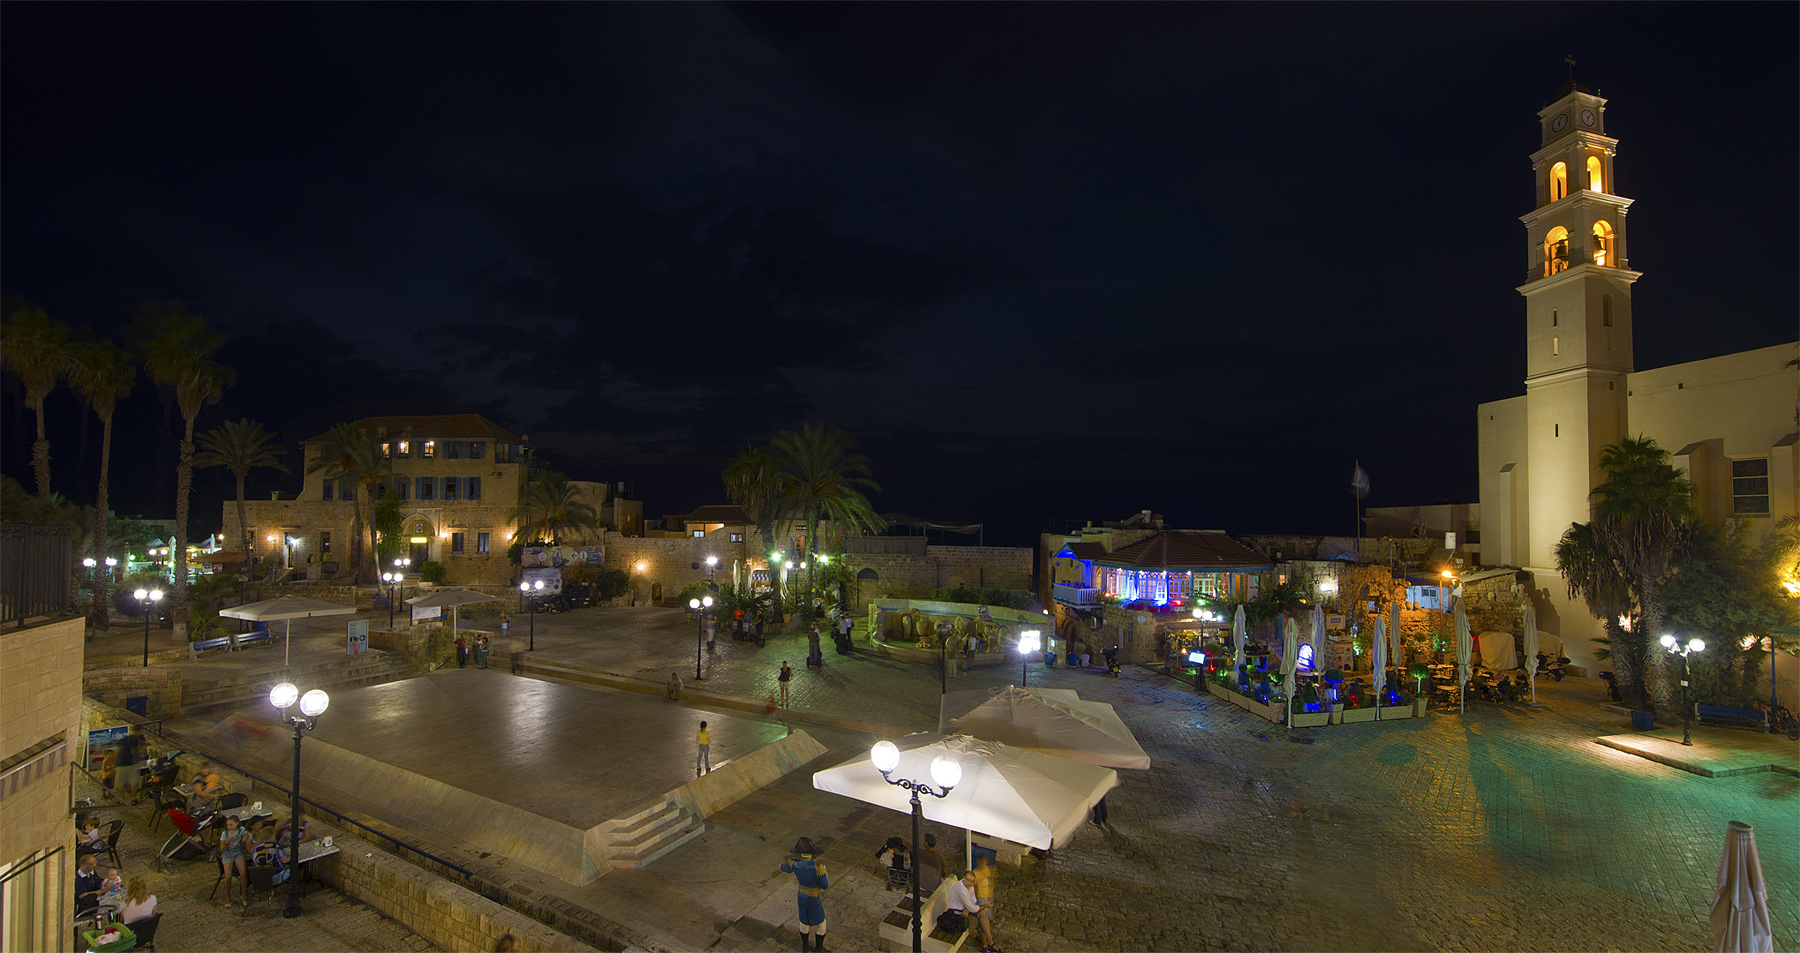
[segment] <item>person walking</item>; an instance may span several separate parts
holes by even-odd
[[[697,749],[696,760],[696,773],[697,777],[710,772],[710,735],[707,721],[701,720],[696,736]]]
[[[974,869],[971,873],[974,890],[978,903],[978,916],[983,940],[982,953],[1004,953],[994,944],[992,922],[995,897],[995,871],[992,857],[985,853],[976,855]]]
[[[809,626],[808,633],[809,647],[807,661],[808,667],[815,667],[822,666],[823,660],[820,645],[820,634],[819,625],[815,623]]]
[[[468,643],[465,636],[458,634],[454,644],[458,668],[465,668],[468,656]]]
[[[789,688],[792,675],[792,671],[788,662],[784,660],[779,671],[778,679],[781,707],[787,707],[789,699]]]
[[[945,860],[936,848],[937,841],[934,834],[926,833],[923,837],[923,847],[916,852],[914,861],[918,874],[921,893],[927,894],[936,890],[944,876]]]
[[[797,857],[780,865],[781,873],[795,873],[797,884],[797,900],[798,914],[802,927],[802,952],[814,948],[820,953],[828,953],[824,945],[827,923],[822,898],[830,883],[825,866],[813,858],[821,852],[808,837],[800,837],[792,849]]]
[[[705,624],[705,642],[708,655],[712,655],[716,653],[715,643],[717,624],[716,617],[709,613],[706,617]]]
[[[141,767],[147,756],[147,741],[139,726],[133,726],[120,744],[116,768],[116,790],[130,795],[130,804],[137,805],[141,780]]]
[[[479,668],[484,669],[488,669],[488,652],[489,648],[487,636],[482,635],[477,637],[475,644],[475,648],[476,660]]]

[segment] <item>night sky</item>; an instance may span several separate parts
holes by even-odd
[[[718,472],[736,451],[810,418],[844,426],[873,460],[881,509],[989,523],[988,542],[1027,544],[1038,530],[1154,509],[1180,527],[1349,534],[1353,459],[1372,475],[1371,507],[1476,499],[1475,403],[1523,393],[1524,239],[1540,110],[1574,76],[1609,99],[1607,134],[1620,138],[1616,190],[1637,200],[1629,219],[1639,369],[1796,339],[1800,6],[1781,4],[1232,5],[7,4],[0,13],[0,287],[74,326],[120,330],[146,298],[178,299],[224,332],[239,382],[200,422],[255,417],[291,442],[365,413],[478,411],[533,440],[544,459],[576,478],[632,483],[650,518],[724,501]],[[122,406],[112,494],[119,512],[172,516],[174,431],[153,388],[145,384]],[[55,489],[91,502],[99,429],[64,389],[50,398]],[[30,418],[11,379],[4,390],[4,471],[30,486]],[[199,475],[195,530],[213,529],[231,479],[220,469]],[[297,489],[298,478],[262,471],[252,490]]]

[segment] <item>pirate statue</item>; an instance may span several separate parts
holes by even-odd
[[[808,837],[800,837],[791,851],[798,856],[780,867],[781,872],[795,874],[798,886],[797,901],[799,918],[802,925],[802,952],[815,949],[820,953],[827,953],[824,943],[827,927],[822,898],[830,883],[825,866],[813,858],[821,852]],[[812,940],[816,932],[817,941]]]

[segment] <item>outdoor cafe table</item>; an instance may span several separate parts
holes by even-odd
[[[319,859],[333,855],[341,851],[337,846],[326,844],[321,841],[302,841],[299,852],[298,863],[301,872],[303,888],[305,882],[311,878],[307,865]]]

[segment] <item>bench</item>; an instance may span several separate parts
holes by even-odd
[[[927,916],[921,936],[923,950],[927,953],[957,953],[972,934],[977,933],[979,928],[971,917],[970,928],[957,935],[935,930],[936,915],[948,907],[948,888],[955,880],[946,877],[929,896],[920,898]],[[911,895],[903,895],[890,911],[878,927],[878,935],[893,951],[911,950]]]
[[[1701,724],[1718,723],[1737,725],[1763,730],[1767,730],[1767,713],[1759,710],[1750,710],[1703,704],[1695,704],[1695,720]]]
[[[189,643],[189,660],[196,660],[201,653],[219,649],[230,650],[232,646],[230,637],[219,637],[210,639],[199,640]]]
[[[236,648],[240,649],[249,646],[261,644],[274,644],[272,635],[266,628],[254,630],[236,637]]]

